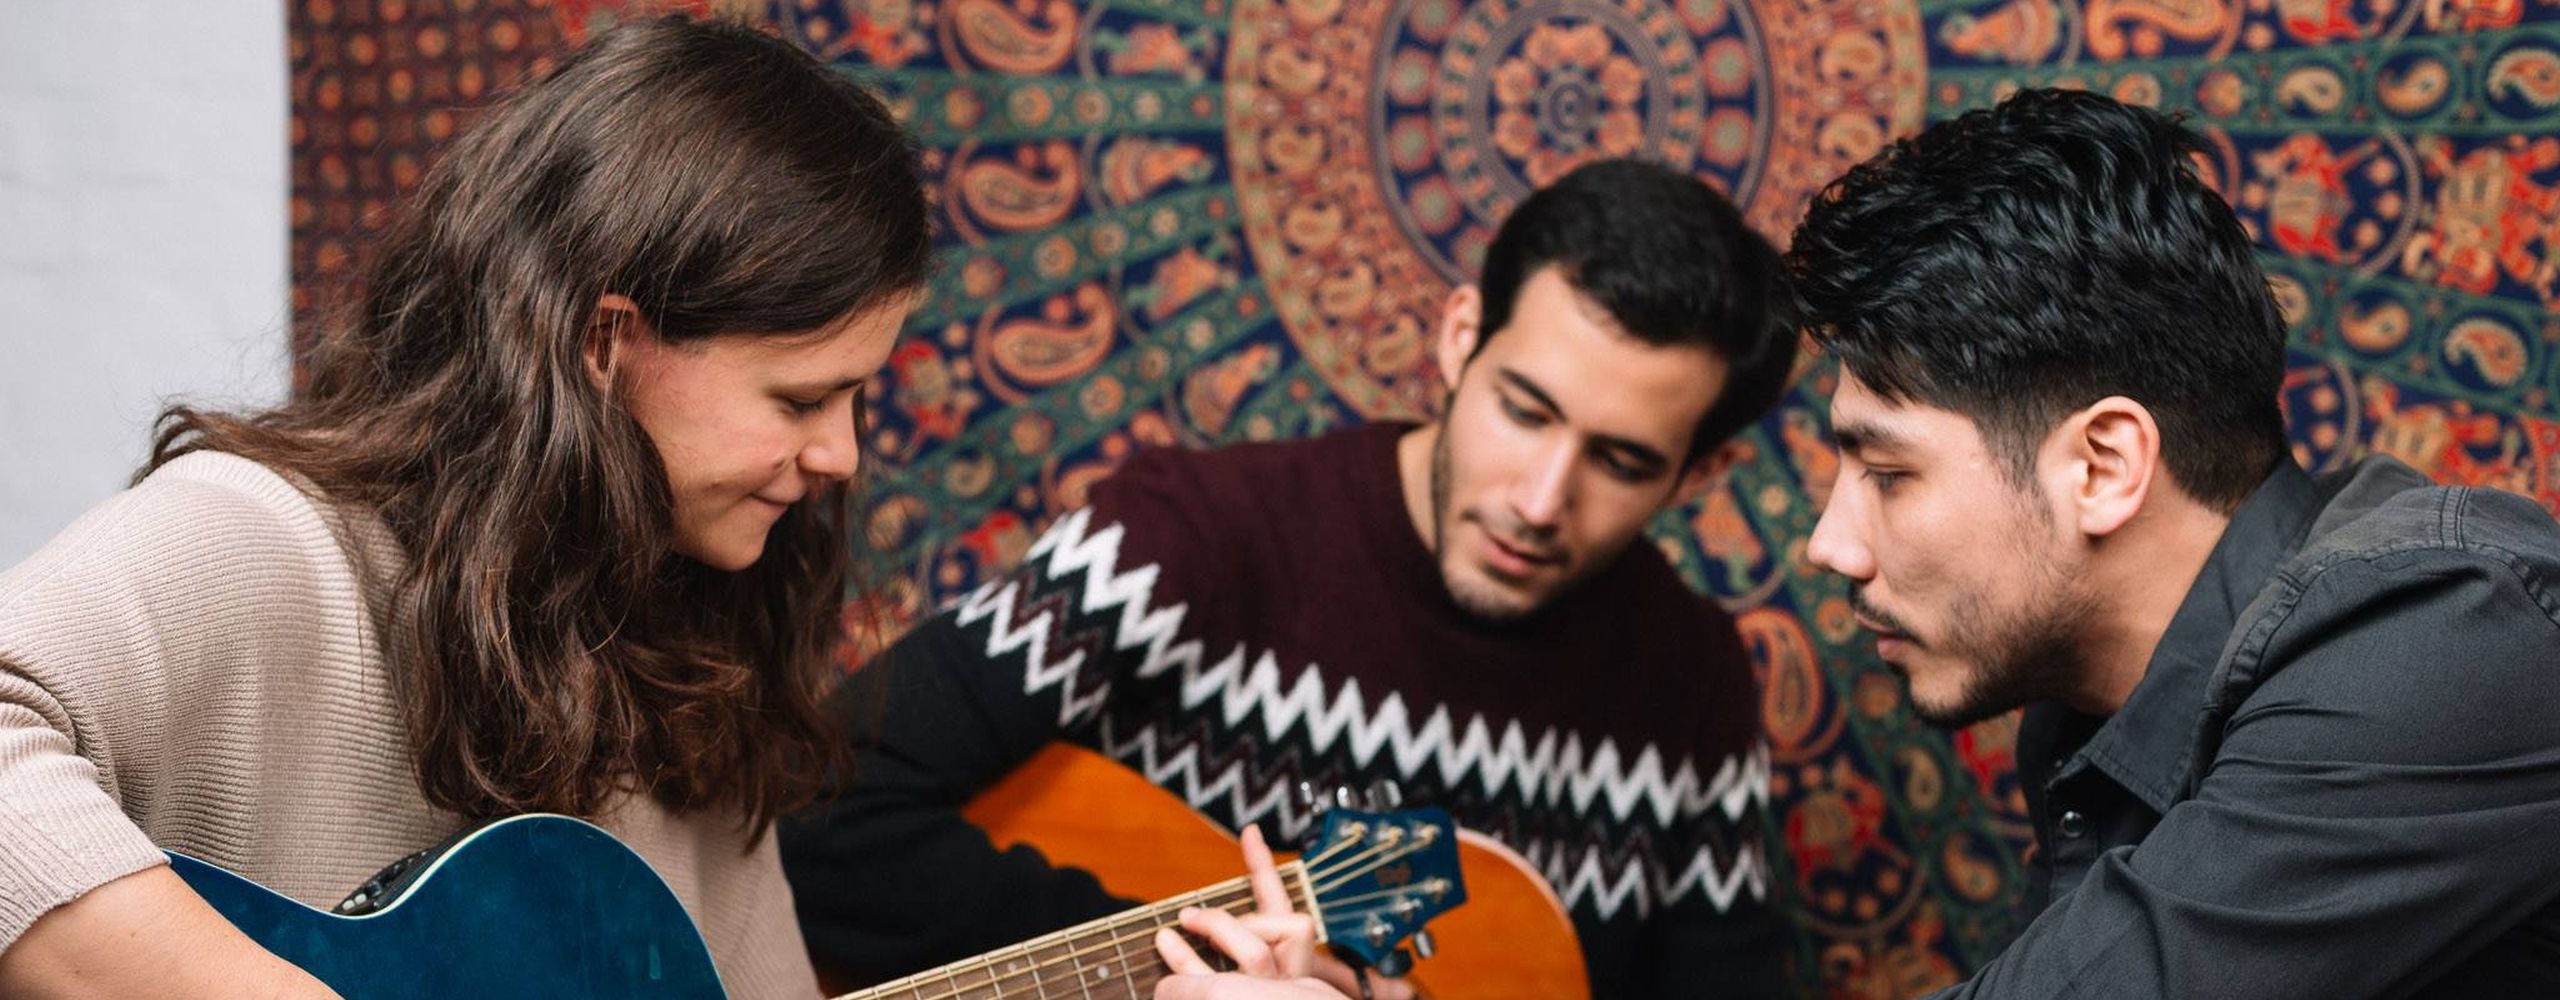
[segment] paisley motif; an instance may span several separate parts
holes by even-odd
[[[1035,4],[1012,4],[997,0],[947,0],[945,22],[958,55],[973,64],[1008,73],[1034,76],[1059,68],[1073,55],[1076,38],[1075,6],[1066,0],[1048,0]],[[1025,11],[1034,9],[1040,12],[1035,16]]]

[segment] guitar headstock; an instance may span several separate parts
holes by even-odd
[[[1315,910],[1327,941],[1371,965],[1395,963],[1396,950],[1431,918],[1466,901],[1460,869],[1456,829],[1447,813],[1437,807],[1387,812],[1335,808],[1328,810],[1302,858]]]

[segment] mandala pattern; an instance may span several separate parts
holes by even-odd
[[[1640,154],[1704,175],[1775,230],[1819,181],[1917,120],[1919,102],[1902,98],[1920,78],[1917,15],[1874,5],[1805,8],[1773,4],[1776,32],[1764,31],[1753,8],[1708,0],[1665,6],[1649,0],[1486,0],[1348,4],[1245,0],[1235,10],[1227,55],[1229,169],[1242,198],[1245,242],[1291,339],[1328,386],[1363,417],[1418,416],[1436,406],[1439,382],[1425,359],[1424,339],[1447,292],[1474,272],[1496,226],[1525,194],[1591,158]],[[1852,139],[1830,159],[1768,167],[1772,119],[1824,118]],[[1797,45],[1809,15],[1831,14],[1819,53]],[[1842,73],[1825,78],[1822,57]]]
[[[2203,166],[2258,239],[2294,330],[2285,402],[2298,457],[2313,469],[2387,452],[2451,481],[2497,486],[2560,502],[2560,0],[982,0],[747,0],[706,4],[752,15],[884,92],[924,145],[947,236],[945,266],[870,402],[886,473],[870,521],[899,571],[880,600],[904,617],[1017,563],[1035,535],[1134,449],[1319,433],[1355,421],[1427,414],[1439,403],[1423,337],[1442,299],[1476,265],[1493,225],[1533,186],[1590,157],[1636,152],[1693,171],[1732,195],[1759,229],[1781,240],[1819,185],[1897,136],[2027,85],[2078,86],[2188,115],[2214,147]],[[1831,375],[1817,364],[1760,428],[1730,488],[1658,520],[1652,536],[1693,584],[1733,606],[1762,674],[1772,750],[1774,882],[1805,930],[1796,962],[1808,995],[1891,998],[1955,981],[2013,934],[2026,830],[2010,718],[1945,735],[1912,720],[1895,679],[1860,642],[1839,585],[1807,569],[1800,552],[1836,463],[1821,421]],[[300,0],[292,6],[295,309],[306,320],[342,296],[358,247],[472,105],[641,4],[603,0]]]

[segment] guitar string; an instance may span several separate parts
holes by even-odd
[[[896,996],[910,997],[914,1000],[943,1000],[965,996],[980,996],[987,1000],[1046,995],[1046,987],[1036,980],[1019,988],[1005,988],[994,992],[976,993],[1028,973],[1054,969],[1062,965],[1081,965],[1080,959],[1108,949],[1121,958],[1132,958],[1123,948],[1130,943],[1147,941],[1161,925],[1157,914],[1167,906],[1197,893],[1190,893],[1149,908],[1145,917],[1117,921],[1094,928],[1089,934],[1118,929],[1123,924],[1146,921],[1137,933],[1082,941],[1083,948],[1043,957],[1032,965],[993,975],[988,980],[963,986],[954,978],[962,972],[977,972],[978,968],[962,969],[960,965],[984,966],[984,971],[994,974],[993,958],[928,971],[901,981],[845,995],[835,1000],[868,1000]],[[1203,898],[1186,904],[1222,909],[1239,916],[1252,913],[1256,905],[1248,890],[1242,895],[1220,900]],[[1008,950],[1035,956],[1042,946],[1025,943]],[[1074,982],[1089,995],[1090,983],[1078,976]],[[1087,936],[1081,935],[1057,943],[1072,945]],[[1138,955],[1151,957],[1153,953],[1142,951]],[[925,992],[930,986],[942,992]]]
[[[1359,868],[1330,882],[1323,882],[1324,876],[1315,876],[1319,893],[1328,891],[1389,863],[1394,859],[1421,849],[1428,844],[1419,837],[1400,837],[1391,841],[1382,841],[1344,862],[1346,866],[1358,864],[1376,854],[1376,859]]]
[[[1320,876],[1313,877],[1313,891],[1319,895],[1331,892],[1350,882],[1373,872],[1403,857],[1428,849],[1430,842],[1414,838],[1399,845],[1388,845],[1380,849],[1372,849],[1344,862],[1345,871],[1337,873],[1339,877],[1328,880]]]
[[[1206,898],[1212,893],[1243,891],[1250,894],[1250,878],[1236,878],[1184,894],[1141,908],[1094,921],[1090,927],[1080,925],[1027,941],[1016,947],[1026,952],[1054,939],[1062,943],[1127,924],[1145,924],[1149,933],[1162,923],[1161,913],[1188,897]],[[881,996],[900,990],[920,989],[929,979],[948,978],[954,968],[969,963],[965,961],[927,971],[834,999],[843,1000]],[[1310,864],[1322,864],[1350,842],[1338,841],[1310,857],[1280,865],[1284,885],[1291,868],[1302,870]]]
[[[1416,891],[1413,883],[1355,895],[1340,897],[1330,900],[1334,907],[1341,907],[1347,904],[1353,904],[1384,897],[1410,894]]]
[[[1114,930],[1126,924],[1144,925],[1137,934],[1118,934],[1005,974],[1009,978],[1029,971],[1036,977],[1026,990],[1007,989],[983,995],[989,1000],[1042,995],[1046,987],[1037,981],[1036,973],[1111,948],[1119,958],[1128,958],[1123,946],[1150,938],[1161,924],[1161,912],[1186,897],[1197,897],[1189,905],[1209,905],[1245,916],[1256,907],[1248,880],[1239,879],[1197,890],[1099,925],[1085,935]],[[1330,857],[1359,842],[1357,838],[1341,838],[1312,857],[1293,862],[1308,869],[1310,883],[1339,875],[1324,887],[1313,890],[1320,894],[1429,845],[1423,838],[1406,836],[1337,862]],[[883,997],[905,992],[915,1000],[949,1000],[998,983],[994,978],[964,988],[951,979],[961,970],[948,966],[845,996],[836,1000]],[[929,979],[945,979],[941,993],[923,993]],[[1212,903],[1212,893],[1234,893],[1241,884],[1243,895]],[[1079,990],[1090,997],[1090,986],[1079,977]],[[1033,942],[1016,947],[1027,954],[1034,950]],[[1071,935],[1058,943],[1070,944],[1083,935]],[[1376,894],[1336,902],[1353,902]],[[1326,869],[1319,875],[1313,871],[1320,866]],[[992,972],[992,959],[985,963]]]
[[[1310,883],[1349,869],[1350,875],[1334,881],[1335,885],[1376,869],[1398,858],[1427,846],[1420,838],[1402,838],[1388,845],[1385,855],[1374,859],[1368,857],[1377,850],[1367,851],[1339,863],[1327,861],[1327,857],[1358,842],[1356,837],[1338,841],[1316,857],[1326,868],[1324,875],[1310,875]],[[1036,972],[1101,951],[1106,946],[1112,949],[1115,956],[1125,961],[1128,957],[1123,945],[1153,937],[1156,928],[1148,914],[1160,913],[1167,904],[1159,904],[1144,913],[1114,922],[1143,924],[1138,934],[1116,936],[1061,955],[1051,957],[1025,970],[1036,974],[1028,992],[1035,994],[1045,993],[1045,988],[1037,979]],[[1255,907],[1248,882],[1244,898],[1227,900],[1218,908],[1227,909],[1241,906],[1240,915],[1251,913]],[[965,995],[968,990],[992,985],[997,980],[992,979],[964,988],[951,981],[951,992],[918,999],[934,1000]],[[987,995],[988,1000],[1000,1000],[1023,994],[1022,990],[1002,990]],[[1090,997],[1090,985],[1080,978],[1078,982],[1079,991]],[[945,971],[944,978],[950,981],[957,971]],[[1096,931],[1115,926],[1108,923]],[[1220,887],[1199,891],[1206,894]],[[1020,970],[1008,975],[1020,976]]]

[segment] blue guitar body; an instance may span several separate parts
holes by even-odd
[[[688,913],[648,863],[599,828],[565,816],[529,815],[498,821],[473,831],[441,851],[415,859],[384,884],[372,883],[340,908],[369,910],[352,916],[315,909],[203,861],[171,853],[172,868],[219,912],[259,944],[312,974],[349,1000],[511,1000],[515,998],[724,998],[717,971]]]

